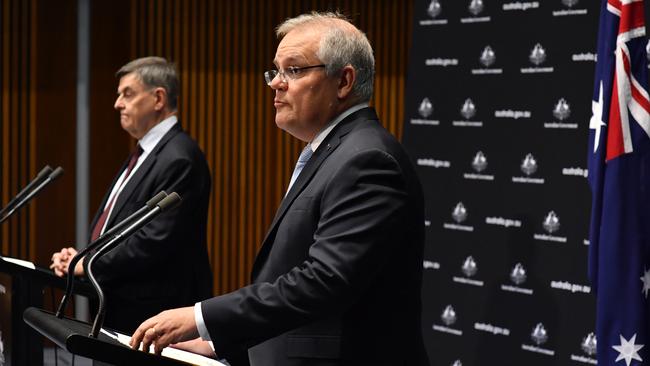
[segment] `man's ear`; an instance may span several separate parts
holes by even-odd
[[[347,65],[341,70],[339,80],[337,95],[339,99],[345,99],[349,97],[352,92],[353,86],[356,80],[356,71],[351,65]]]
[[[156,111],[160,111],[164,109],[167,105],[167,93],[165,89],[161,87],[157,87],[153,92],[154,95],[156,99],[155,102],[154,108]]]

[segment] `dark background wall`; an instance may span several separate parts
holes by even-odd
[[[562,365],[595,364],[595,341],[588,335],[595,330],[594,298],[587,278],[589,195],[586,177],[587,143],[593,85],[599,3],[595,1],[442,1],[417,0],[414,7],[412,52],[409,59],[404,138],[425,187],[427,203],[423,330],[433,365]]]
[[[132,58],[158,54],[176,62],[182,79],[179,116],[184,128],[197,140],[207,157],[213,177],[209,224],[210,255],[215,275],[215,292],[220,293],[246,285],[253,258],[280,201],[301,147],[299,142],[275,128],[271,90],[264,84],[262,72],[273,67],[272,61],[277,43],[273,28],[284,19],[311,10],[341,9],[367,34],[375,48],[377,63],[376,93],[372,102],[386,127],[397,136],[401,136],[406,65],[410,39],[412,2],[395,0],[304,1],[115,0],[91,2],[90,95],[90,214],[94,213],[107,187],[134,142],[120,128],[117,114],[112,108],[118,85],[113,73]],[[52,252],[74,243],[75,201],[75,163],[77,2],[73,0],[1,0],[0,5],[0,123],[1,159],[0,196],[3,206],[46,164],[63,166],[66,174],[17,217],[0,227],[2,254],[31,260],[42,266],[48,265]]]

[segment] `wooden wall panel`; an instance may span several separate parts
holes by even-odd
[[[35,46],[31,48],[33,54],[36,73],[33,85],[35,120],[35,168],[37,172],[45,164],[64,167],[65,173],[42,192],[33,203],[36,211],[35,236],[30,243],[35,246],[32,260],[43,266],[48,266],[53,252],[65,246],[72,246],[75,241],[75,229],[76,209],[75,205],[76,183],[76,98],[77,76],[77,0],[37,0],[37,18]]]
[[[34,104],[33,91],[33,82],[35,74],[33,48],[35,23],[34,10],[36,6],[36,1],[18,1],[4,0],[0,6],[0,31],[2,35],[0,39],[0,83],[2,87],[0,94],[1,101],[0,106],[0,158],[2,162],[0,189],[1,203],[3,207],[35,174]],[[33,258],[33,248],[32,239],[34,235],[34,207],[27,207],[16,217],[0,225],[0,253],[11,256],[25,258]]]
[[[47,164],[53,167],[62,166],[66,173],[50,186],[15,216],[0,226],[0,246],[2,254],[47,264],[53,249],[71,243],[74,238],[74,163],[76,63],[76,0],[62,0],[56,3],[44,0],[2,0],[0,4],[0,111],[0,160],[2,164],[0,180],[0,204],[5,205],[19,191]]]
[[[179,106],[179,117],[184,127],[197,140],[207,157],[213,175],[213,189],[209,214],[209,241],[211,261],[215,274],[215,293],[224,293],[246,284],[255,254],[282,198],[302,143],[275,127],[271,90],[264,84],[262,72],[273,67],[272,62],[277,44],[273,29],[284,19],[307,11],[339,9],[350,17],[368,36],[375,49],[376,69],[375,93],[371,104],[376,107],[383,124],[396,136],[401,137],[406,61],[410,39],[411,1],[385,0],[353,0],[349,1],[303,0],[268,1],[264,0],[216,1],[203,0],[132,0],[130,4],[130,37],[128,47],[131,58],[153,55],[163,56],[176,62],[181,76],[181,94]]]
[[[132,138],[121,128],[119,114],[113,107],[117,94],[118,80],[115,76],[116,71],[130,60],[131,47],[129,46],[131,21],[129,14],[125,9],[131,9],[132,4],[131,0],[113,0],[109,1],[92,1],[91,10],[91,26],[90,40],[91,44],[90,67],[90,93],[89,97],[90,111],[90,142],[89,203],[88,212],[90,221],[100,206],[101,201],[122,163],[128,156],[131,148],[134,143]]]

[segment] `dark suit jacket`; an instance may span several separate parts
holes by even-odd
[[[202,314],[217,354],[226,358],[249,347],[249,357],[252,366],[345,365],[423,365],[427,363],[421,335],[421,286],[424,233],[423,195],[419,181],[403,147],[379,123],[373,109],[365,108],[347,117],[329,134],[311,158],[281,204],[255,261],[252,273],[252,284],[237,291],[202,302]]]
[[[107,229],[118,223],[143,206],[149,199],[162,190],[168,193],[176,192],[183,198],[180,206],[161,214],[117,247],[100,258],[93,264],[93,272],[106,295],[107,309],[105,326],[131,334],[142,321],[166,309],[192,305],[196,302],[210,297],[212,293],[212,277],[206,246],[206,229],[211,180],[209,170],[203,154],[197,145],[181,128],[178,122],[160,141],[127,183],[119,195],[107,224]],[[113,185],[126,167],[126,162],[120,170],[108,190],[90,227],[95,225],[105,205]]]

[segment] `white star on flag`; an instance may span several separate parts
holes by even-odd
[[[630,366],[632,359],[643,361],[643,359],[639,356],[638,351],[645,346],[641,344],[635,344],[636,332],[628,342],[622,335],[619,335],[621,344],[612,346],[619,354],[615,362],[617,362],[623,359],[625,360],[627,366]]]
[[[595,130],[594,147],[594,154],[598,150],[601,130],[602,127],[606,125],[602,120],[603,98],[603,85],[601,80],[599,88],[599,101],[592,101],[592,112],[593,114],[590,120],[589,128]]]
[[[647,270],[647,269],[644,271],[644,275],[641,277],[640,278],[643,283],[643,287],[642,291],[647,299],[648,295],[648,291],[650,291],[650,271]]]

